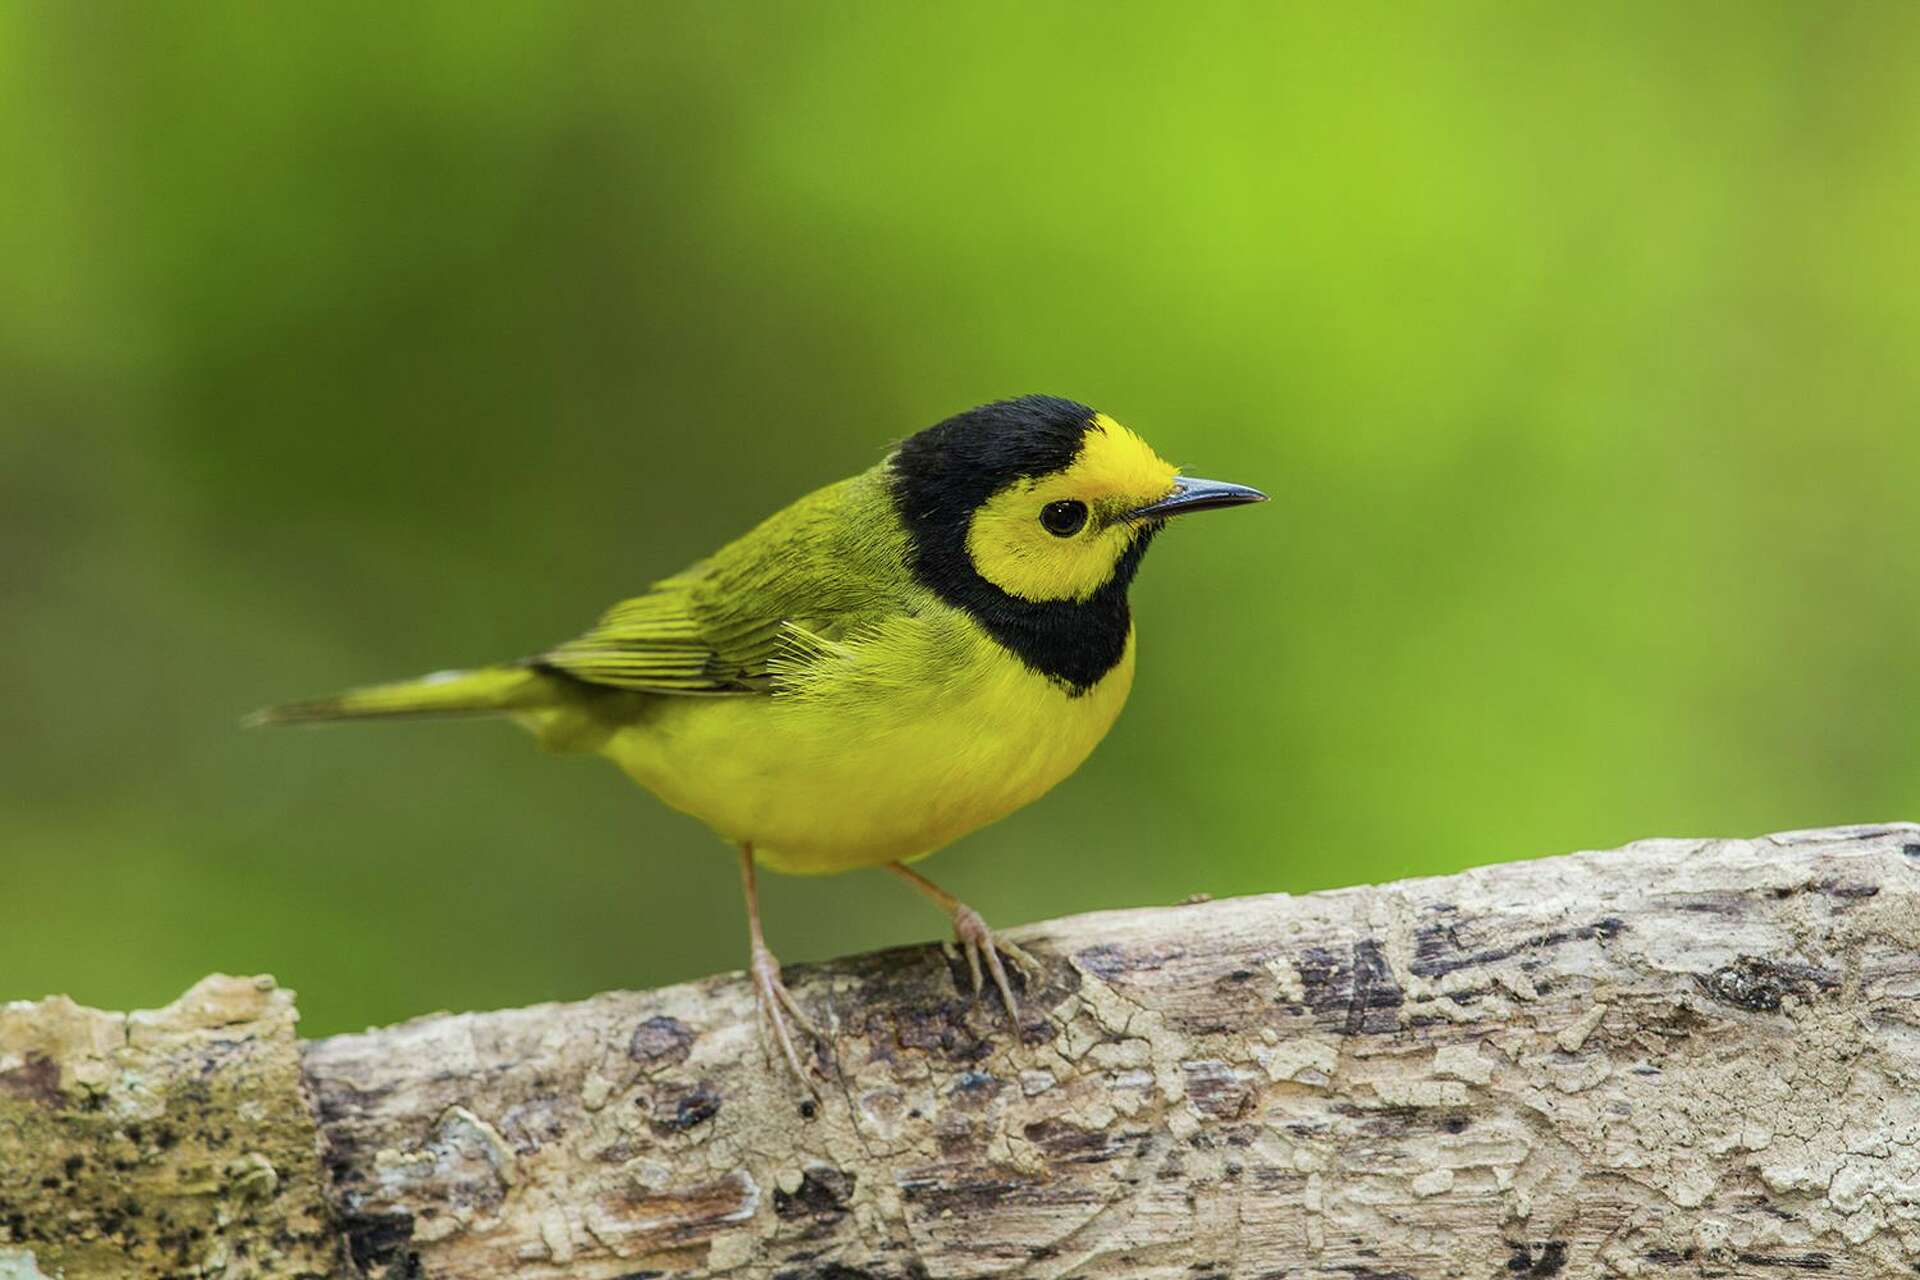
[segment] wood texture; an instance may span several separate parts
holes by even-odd
[[[1256,1277],[1293,1280],[1543,1276],[1913,1276],[1920,1251],[1920,827],[1899,824],[1721,841],[1662,841],[1377,887],[1085,916],[1014,931],[1043,969],[1027,978],[1017,1040],[995,1002],[972,1000],[958,956],[928,946],[789,971],[795,994],[835,1031],[817,1104],[771,1065],[739,977],[513,1011],[447,1016],[306,1044],[303,1061],[344,1275],[594,1280],[658,1276],[881,1277]],[[48,1004],[10,1008],[0,1064],[0,1200],[19,1195],[19,1116],[72,1101],[64,1052],[23,1054],[21,1032],[54,1015]],[[0,1276],[29,1249],[61,1249],[42,1219],[9,1228],[0,1208]],[[222,1275],[308,1275],[239,1256],[255,1226],[230,1219]],[[293,1083],[262,1081],[226,1105],[279,1108]],[[285,1173],[259,1204],[299,1216],[310,1209]],[[244,1042],[292,1043],[280,1024],[229,1026]],[[177,1274],[97,1271],[75,1251],[66,1276]],[[185,1113],[180,1123],[248,1130],[244,1121]],[[61,1138],[111,1142],[110,1125]]]

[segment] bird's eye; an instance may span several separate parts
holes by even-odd
[[[1041,511],[1040,522],[1051,533],[1059,537],[1070,537],[1082,529],[1088,517],[1088,508],[1084,503],[1072,500],[1050,502]]]

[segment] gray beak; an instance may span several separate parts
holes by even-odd
[[[1256,489],[1236,484],[1181,476],[1175,478],[1173,491],[1164,498],[1126,513],[1128,519],[1160,519],[1190,512],[1268,501],[1267,495]]]

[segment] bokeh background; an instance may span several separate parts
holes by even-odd
[[[113,1007],[162,1003],[207,970],[270,971],[301,991],[307,1032],[679,980],[741,964],[744,938],[729,851],[597,761],[543,759],[510,725],[443,724],[244,734],[237,718],[260,703],[535,650],[809,488],[869,465],[889,441],[978,401],[1039,389],[1101,405],[1197,472],[1267,487],[1275,503],[1178,527],[1154,551],[1135,593],[1143,660],[1132,704],[1108,743],[1053,797],[944,853],[928,870],[1001,924],[1087,909],[1392,878],[1664,834],[1730,834],[1919,815],[1920,5],[1711,4],[891,5],[16,3],[0,15],[0,999],[58,991]],[[888,878],[768,882],[771,940],[789,962],[943,934],[940,917]]]

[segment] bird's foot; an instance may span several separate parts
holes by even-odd
[[[778,961],[764,945],[755,944],[751,950],[749,970],[763,1029],[768,1031],[795,1078],[810,1092],[817,1092],[796,1048],[788,1019],[803,1032],[821,1044],[827,1044],[827,1038],[806,1015],[782,981]]]
[[[983,962],[1002,998],[1012,1024],[1018,1030],[1020,1023],[1019,1007],[1001,959],[1002,953],[1030,974],[1039,972],[1040,966],[1033,958],[1011,941],[996,937],[978,913],[964,904],[954,904],[952,918],[955,937],[967,960],[974,992],[978,994],[983,988]]]

